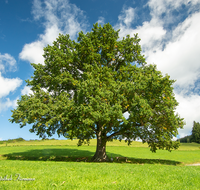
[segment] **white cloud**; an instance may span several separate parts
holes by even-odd
[[[105,24],[105,18],[103,17],[99,17],[97,23],[102,25]]]
[[[16,106],[18,97],[14,100],[10,100],[9,98],[4,98],[10,94],[10,92],[13,92],[22,84],[22,80],[18,78],[13,78],[11,79],[2,77],[0,71],[0,90],[1,88],[0,93],[0,113],[3,110],[5,110],[9,108],[12,108]]]
[[[53,25],[45,30],[45,34],[42,34],[40,35],[38,40],[29,44],[25,44],[20,55],[19,54],[20,59],[28,61],[32,63],[39,63],[43,64],[44,63],[44,59],[42,55],[44,54],[43,48],[48,44],[52,44],[52,43],[56,38],[60,32],[56,25]]]
[[[155,45],[157,47],[161,47],[161,41],[165,35],[166,34],[166,30],[164,30],[163,26],[161,24],[157,24],[160,23],[156,20],[158,19],[153,19],[149,22],[144,22],[142,26],[137,27],[132,33],[138,33],[140,38],[141,38],[141,43],[143,50],[143,51],[147,52],[149,50],[155,49]]]
[[[29,86],[25,86],[21,91],[22,96],[23,95],[28,94],[26,95],[33,94],[33,92],[30,88]]]
[[[4,110],[7,110],[9,108],[15,108],[17,105],[17,101],[19,98],[18,97],[14,100],[10,100],[9,98],[5,98],[7,99],[2,102],[0,98],[0,112]]]
[[[200,112],[199,114],[200,106],[200,96],[196,94],[191,95],[187,96],[182,95],[180,94],[176,94],[176,98],[179,103],[179,106],[178,106],[176,111],[180,114],[181,117],[185,118],[186,126],[185,124],[184,129],[180,129],[179,132],[180,137],[183,137],[190,134],[192,130],[193,125],[193,121],[199,122],[200,118]]]
[[[1,76],[1,72],[0,75],[0,98],[7,96],[9,93],[15,91],[17,87],[18,88],[22,83],[22,80],[18,78],[8,79],[10,78],[5,78]]]
[[[185,5],[188,9],[188,12],[184,11],[184,14],[189,14],[187,13],[192,12],[200,5],[200,1],[198,0],[158,0],[149,0],[149,2],[147,4],[149,7],[151,11],[150,13],[152,17],[153,18],[157,18],[164,23],[162,24],[164,25],[175,22],[178,18],[179,19],[181,18],[179,17],[183,15],[180,12],[180,11]]]
[[[133,34],[134,29],[131,28],[131,24],[133,24],[135,16],[135,9],[134,9],[131,7],[130,7],[126,10],[124,7],[121,13],[118,17],[118,23],[114,26],[115,30],[121,29],[120,30],[119,36],[120,38],[124,37],[129,34],[130,35],[132,36]]]
[[[148,5],[151,9],[152,10],[150,14],[153,16],[158,17],[162,15],[164,13],[168,13],[169,16],[169,12],[172,12],[170,11],[175,10],[183,4],[186,4],[190,1],[186,0],[175,0],[177,1],[171,0],[158,0],[160,1],[155,0],[151,0],[147,3]]]
[[[34,17],[35,20],[39,20],[44,14],[44,11],[42,9],[42,4],[41,0],[34,0],[33,3],[33,8],[32,13]]]
[[[0,112],[3,110],[5,110],[10,107],[14,107],[16,106],[16,102],[18,98],[14,100],[11,100],[8,98],[5,99],[6,95],[7,96],[12,92],[13,92],[22,84],[22,80],[18,78],[4,78],[2,75],[2,73],[6,73],[8,71],[15,71],[16,69],[16,60],[11,55],[7,54],[8,53],[2,54],[0,52]]]
[[[133,21],[134,21],[135,15],[135,9],[134,9],[131,7],[130,7],[127,9],[123,8],[122,12],[123,13],[119,15],[118,18],[119,22],[123,22],[126,26],[126,27],[130,27]]]
[[[32,11],[34,19],[40,21],[40,19],[44,19],[43,23],[45,28],[44,34],[40,35],[38,40],[28,44],[25,44],[20,55],[19,54],[20,59],[28,61],[34,63],[44,63],[43,53],[43,49],[47,44],[51,45],[53,41],[55,41],[59,34],[59,33],[68,34],[70,35],[71,39],[75,39],[75,38],[80,31],[85,29],[87,25],[85,21],[85,19],[84,12],[82,11],[73,4],[70,4],[68,0],[43,0],[45,1],[38,0],[34,0],[33,3],[33,11]]]
[[[135,9],[131,8],[128,8],[126,11],[123,7],[122,13],[119,15],[118,19],[118,23],[113,27],[117,30],[120,29],[120,33],[119,34],[120,38],[124,37],[129,34],[129,35],[133,37],[135,35],[134,34],[138,33],[140,40],[141,38],[141,43],[143,50],[143,51],[147,52],[147,50],[151,49],[156,45],[158,47],[166,33],[162,25],[162,22],[158,19],[154,17],[155,18],[152,18],[150,22],[143,22],[143,25],[141,26],[137,26],[136,28],[132,28],[131,24],[134,24],[134,20],[136,16],[133,16],[137,13],[135,13]]]
[[[183,129],[179,130],[180,137],[190,135],[192,129],[193,121],[199,121],[200,115],[200,100],[198,80],[200,79],[200,56],[199,52],[200,46],[200,27],[199,23],[200,17],[200,12],[198,8],[200,5],[200,1],[180,0],[175,1],[173,0],[151,0],[146,4],[149,6],[151,18],[150,21],[143,22],[141,26],[137,26],[136,28],[132,28],[131,23],[135,20],[127,16],[126,10],[123,9],[121,14],[115,27],[115,29],[121,29],[120,34],[121,38],[129,33],[132,37],[134,33],[138,33],[141,40],[141,46],[146,57],[147,63],[156,63],[158,70],[161,70],[163,74],[169,74],[171,78],[177,80],[174,85],[175,89],[175,95],[179,105],[176,110],[180,116],[180,117],[185,119],[186,124]],[[184,17],[181,10],[185,6]],[[130,8],[126,9],[130,11]],[[130,24],[126,24],[127,21]]]
[[[0,72],[11,71],[15,71],[16,69],[16,60],[11,55],[7,54],[8,53],[2,54],[0,52]]]
[[[190,90],[191,85],[193,88],[195,81],[199,78],[200,74],[200,56],[199,52],[200,46],[200,35],[199,37],[200,29],[199,21],[200,17],[200,13],[197,13],[192,15],[192,16],[188,18],[176,28],[173,32],[173,36],[171,40],[166,46],[164,50],[157,48],[157,52],[148,52],[149,56],[146,60],[150,63],[154,62],[163,73],[168,73],[171,77],[173,79],[177,80],[176,83],[180,88]]]

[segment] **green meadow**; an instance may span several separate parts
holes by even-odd
[[[134,142],[129,146],[124,142],[115,141],[107,143],[107,152],[108,156],[113,158],[113,162],[95,163],[89,161],[95,153],[96,145],[96,141],[92,139],[90,145],[77,146],[77,140],[41,140],[39,141],[27,141],[4,143],[0,144],[0,189],[20,189],[38,189],[36,190],[55,189],[103,189],[160,189],[191,190],[200,189],[200,166],[186,166],[189,164],[196,163],[200,163],[200,144],[192,143],[181,144],[180,149],[169,152],[165,150],[159,150],[155,153],[151,152],[147,145],[140,142]],[[118,161],[115,157],[121,157]]]

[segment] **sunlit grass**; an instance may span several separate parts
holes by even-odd
[[[66,145],[77,145],[78,141],[79,140],[76,139],[72,140],[37,140],[23,141],[12,143],[6,143],[0,144],[0,148],[2,146],[18,146],[41,145],[61,145],[59,146]],[[127,143],[124,141],[113,140],[112,142],[107,142],[107,146],[127,146]],[[129,146],[132,147],[148,147],[148,145],[140,142],[135,141]],[[92,146],[96,146],[96,139],[91,139],[89,145]],[[84,146],[88,146],[87,144]]]
[[[17,159],[22,160],[41,160],[64,161],[81,161],[85,160],[89,161],[95,153],[96,147],[96,141],[94,138],[91,142],[90,146],[85,145],[78,147],[77,144],[78,140],[53,140],[31,141],[27,141],[12,143],[0,147],[1,152],[0,157],[1,160],[7,159],[11,159],[13,160]],[[131,146],[127,146],[125,142],[114,141],[107,144],[107,153],[110,158],[113,157],[115,162],[116,161],[115,157],[127,157],[130,163],[154,163],[170,164],[174,165],[179,164],[186,164],[191,163],[200,162],[200,153],[199,144],[196,143],[182,144],[178,150],[174,150],[171,152],[164,150],[159,150],[155,153],[151,152],[147,145],[140,142],[133,142]]]
[[[200,188],[200,182],[199,177],[200,171],[200,167],[175,166],[157,165],[143,164],[145,165],[131,164],[103,163],[72,162],[32,161],[2,161],[0,164],[0,176],[8,175],[8,177],[13,176],[12,182],[10,181],[0,181],[0,185],[1,189],[51,189],[101,189],[167,189],[171,190],[172,189],[177,190],[192,189],[196,190]],[[22,178],[35,178],[35,181],[14,181],[16,179],[15,174],[19,173]]]
[[[114,158],[114,162],[102,163],[97,163],[89,162],[96,150],[96,140],[92,139],[90,146],[85,145],[80,147],[77,146],[77,140],[54,140],[32,141],[25,141],[13,143],[2,144],[0,147],[0,177],[4,178],[7,174],[7,179],[12,175],[12,181],[0,181],[0,189],[36,189],[40,190],[47,189],[118,189],[175,189],[187,190],[194,189],[200,189],[200,166],[185,166],[186,164],[200,162],[200,153],[199,144],[194,143],[182,144],[179,149],[171,152],[164,150],[158,150],[157,153],[152,153],[146,144],[139,142],[133,142],[131,146],[127,146],[125,142],[114,141],[107,144],[107,155]],[[35,178],[35,181],[18,181],[16,174],[20,174],[21,178]],[[127,157],[127,162],[124,160],[116,161],[116,156]]]
[[[3,142],[0,146],[22,146],[39,145],[57,145],[64,146],[62,145],[76,146],[78,142],[78,139],[73,139],[75,140],[33,140],[25,141],[13,142],[9,143]],[[178,150],[199,150],[200,148],[200,144],[196,143],[181,143],[181,145]],[[114,140],[111,142],[107,142],[107,146],[127,146],[127,144],[123,139],[121,142],[118,140]],[[148,144],[137,141],[133,141],[129,147],[148,147]],[[96,145],[96,139],[91,139],[90,142],[89,146],[97,146]],[[86,144],[82,146],[88,146],[87,144]]]

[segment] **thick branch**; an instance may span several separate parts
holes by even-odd
[[[124,135],[129,135],[129,133],[128,133],[122,129],[123,130],[120,130],[116,132],[115,132],[109,136],[108,135],[107,140],[110,140],[112,137],[123,134]],[[142,121],[141,124],[137,124],[137,126],[143,126],[144,124]]]
[[[107,140],[109,140],[113,137],[117,135],[119,135],[123,132],[121,130],[116,132],[115,132],[109,136],[108,135]]]

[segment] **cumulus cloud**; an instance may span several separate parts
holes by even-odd
[[[166,33],[166,30],[164,30],[163,26],[158,24],[157,19],[153,19],[149,22],[144,22],[142,26],[136,27],[138,28],[134,30],[133,33],[138,33],[140,38],[141,38],[141,43],[143,50],[147,56],[148,51],[151,50],[155,50],[155,47],[162,48],[162,46],[161,42]]]
[[[0,98],[7,96],[9,93],[14,91],[22,84],[22,80],[18,78],[8,79],[10,78],[5,78],[1,76],[1,72],[0,75]]]
[[[0,52],[0,72],[13,71],[17,70],[16,69],[16,60],[11,55],[6,53],[5,54],[1,54]]]
[[[172,20],[171,20],[173,15],[175,12],[179,12],[180,14],[180,9],[184,7],[184,6],[188,7],[188,11],[187,13],[193,12],[197,9],[200,4],[200,1],[198,0],[175,0],[177,1],[171,0],[158,0],[160,1],[154,0],[149,0],[147,4],[150,8],[151,9],[151,13],[150,14],[154,17],[165,18],[164,21],[166,23],[174,21]],[[178,19],[176,18],[175,18],[173,19]]]
[[[129,7],[126,11],[124,7],[118,18],[118,23],[113,27],[117,30],[120,29],[120,33],[119,34],[120,38],[124,37],[129,34],[129,35],[133,37],[135,35],[134,34],[138,33],[140,38],[141,38],[141,44],[144,52],[147,53],[147,50],[151,49],[156,45],[158,47],[166,33],[166,30],[163,28],[162,23],[160,20],[154,17],[149,22],[147,21],[143,22],[142,26],[138,26],[135,28],[131,27],[134,23],[137,16],[136,15],[136,10],[130,7]]]
[[[68,0],[56,0],[58,1],[52,0],[33,0],[33,8],[32,13],[35,21],[41,21],[45,28],[44,33],[39,35],[39,38],[35,41],[28,44],[25,44],[20,55],[19,54],[20,59],[35,63],[39,63],[44,64],[43,52],[43,48],[48,44],[52,45],[53,40],[54,42],[60,33],[69,34],[72,39],[75,39],[77,35],[81,30],[85,31],[87,25],[86,18],[83,11],[79,9],[76,5],[70,4]]]
[[[161,42],[161,44],[164,44],[164,48],[161,48],[161,46],[155,46],[153,50],[148,50],[147,55],[147,63],[154,63],[158,66],[156,67],[164,73],[162,74],[169,74],[171,78],[176,80],[174,85],[175,89],[175,95],[179,105],[176,110],[179,115],[185,120],[186,124],[183,129],[179,130],[180,138],[191,134],[192,127],[193,125],[193,121],[199,121],[200,116],[199,112],[200,106],[200,99],[198,83],[200,75],[200,62],[199,64],[200,56],[199,52],[200,46],[200,39],[199,35],[200,31],[199,21],[200,17],[200,12],[195,12],[187,16],[187,18],[178,24],[171,32],[171,38],[167,41]],[[190,6],[190,10],[192,9]]]
[[[200,17],[200,0],[176,0],[178,1],[170,0],[149,0],[146,6],[149,7],[151,19],[147,21],[143,22],[141,26],[136,26],[134,29],[131,24],[135,21],[133,16],[127,13],[132,9],[133,13],[135,9],[127,8],[127,10],[123,9],[118,19],[118,23],[115,25],[115,29],[120,29],[120,37],[126,36],[128,34],[132,35],[138,33],[141,40],[141,46],[146,57],[147,63],[153,63],[157,65],[158,70],[161,70],[164,75],[169,74],[172,79],[176,80],[174,93],[179,104],[176,111],[181,117],[185,119],[186,124],[182,130],[179,129],[180,137],[190,134],[192,129],[193,121],[199,121],[200,116],[199,112],[200,106],[200,96],[199,91],[200,87],[199,83],[200,75],[200,62],[199,64],[200,56],[199,52],[200,46],[200,39],[199,35],[200,31],[200,27],[199,23]]]
[[[105,18],[103,17],[99,17],[97,23],[102,25],[105,24]]]
[[[21,91],[22,96],[23,95],[28,94],[26,95],[33,94],[33,92],[30,88],[29,86],[25,86]]]
[[[147,5],[149,6],[152,11],[149,13],[153,16],[151,17],[157,17],[159,18],[163,16],[165,17],[165,24],[167,20],[168,23],[169,21],[170,20],[172,15],[171,16],[171,12],[175,11],[176,10],[181,6],[184,4],[187,5],[189,2],[189,0],[175,0],[177,1],[171,0],[161,0],[159,1],[155,0],[152,0],[148,1]]]
[[[126,10],[123,6],[122,15],[121,13],[118,17],[119,22],[123,22],[124,23],[126,27],[130,27],[133,21],[134,21],[135,13],[135,9],[131,7],[130,7],[127,9]]]
[[[135,13],[135,9],[134,9],[131,7],[129,7],[126,11],[126,9],[124,6],[123,9],[121,13],[118,17],[118,21],[116,25],[114,26],[115,30],[121,29],[120,30],[119,37],[121,38],[129,34],[131,35],[134,29],[131,28],[131,24],[133,24],[134,20]]]
[[[192,129],[193,125],[193,121],[199,121],[200,116],[199,112],[200,108],[200,96],[197,94],[192,94],[188,96],[186,96],[179,94],[174,95],[179,103],[179,107],[178,105],[176,112],[177,111],[181,117],[185,118],[186,126],[185,124],[184,129],[180,129],[179,132],[180,137],[183,137],[191,134]]]
[[[61,31],[60,31],[56,25],[53,25],[45,30],[45,33],[40,35],[39,38],[39,39],[34,42],[27,44],[25,44],[23,48],[21,53],[19,55],[20,59],[28,61],[32,63],[39,63],[43,64],[44,63],[43,52],[44,54],[43,48],[48,44],[52,44],[52,43],[56,38]]]
[[[13,100],[11,100],[8,98],[6,98],[10,93],[15,91],[22,83],[22,80],[18,78],[6,78],[2,76],[2,74],[11,71],[16,71],[16,61],[14,58],[14,57],[7,53],[3,54],[0,53],[0,112],[3,110],[5,110],[10,107],[14,107],[16,104],[17,99]]]
[[[169,41],[164,50],[157,48],[157,51],[153,52],[152,51],[148,53],[149,55],[147,61],[151,63],[153,62],[157,64],[159,70],[163,71],[163,73],[168,73],[171,77],[173,79],[177,80],[176,83],[180,88],[190,90],[190,87],[194,87],[195,81],[199,78],[200,74],[200,62],[199,64],[200,56],[199,52],[200,46],[200,35],[199,37],[200,29],[199,21],[200,17],[200,13],[197,13],[192,15],[192,16],[188,18],[182,23],[173,31],[173,35],[171,41]]]
[[[16,106],[17,100],[19,98],[16,98],[15,100],[11,100],[8,98],[4,98],[7,96],[12,92],[13,92],[22,84],[22,80],[18,78],[13,78],[11,79],[2,77],[0,71],[0,90],[1,88],[0,93],[0,113],[3,110],[5,110],[9,108],[12,108]]]
[[[0,112],[4,110],[7,110],[9,108],[15,108],[17,105],[17,101],[19,98],[18,97],[14,100],[10,100],[10,98],[5,98],[7,99],[3,101],[2,102],[0,98]]]

